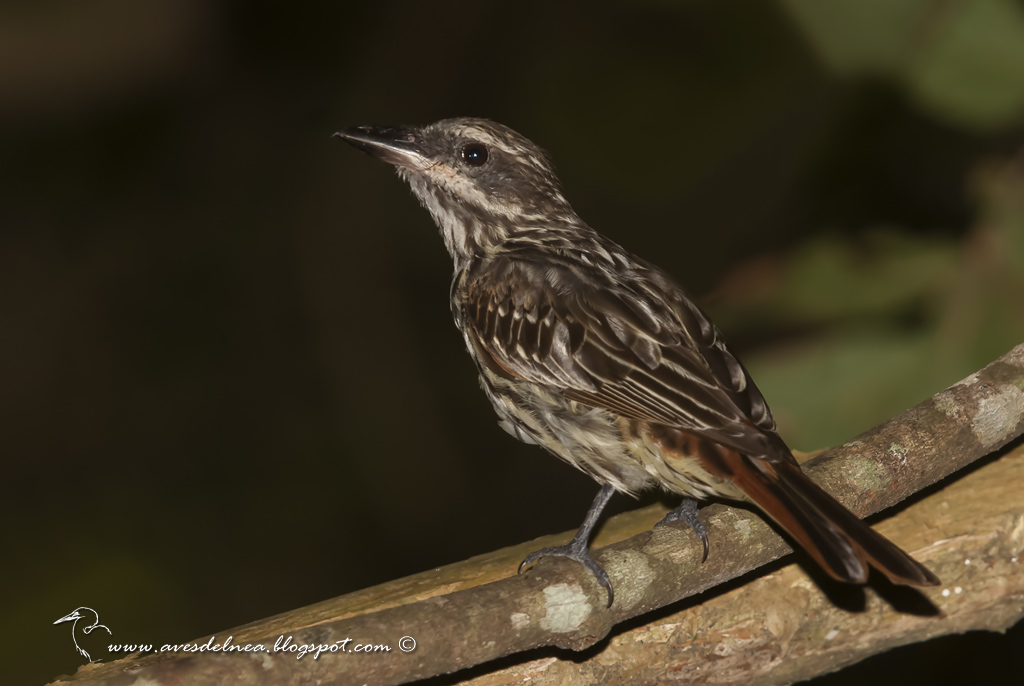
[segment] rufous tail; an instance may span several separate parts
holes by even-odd
[[[805,475],[795,463],[752,459],[733,452],[731,457],[746,461],[746,469],[736,469],[732,476],[733,482],[743,490],[747,497],[778,524],[803,547],[828,574],[840,581],[863,584],[867,578],[869,565],[882,573],[894,584],[918,586],[936,586],[941,582],[933,573],[900,548],[872,529]]]

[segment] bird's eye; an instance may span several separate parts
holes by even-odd
[[[461,148],[460,155],[462,160],[468,165],[474,167],[479,167],[486,163],[489,157],[489,154],[486,146],[479,143],[470,143]]]

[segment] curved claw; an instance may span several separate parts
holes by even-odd
[[[702,563],[706,561],[709,553],[709,543],[707,527],[697,517],[698,512],[697,501],[692,498],[684,498],[678,507],[665,515],[665,517],[654,526],[660,526],[679,521],[684,522],[694,531],[703,546]]]
[[[524,568],[534,563],[540,559],[547,556],[564,557],[576,561],[585,567],[608,593],[608,600],[607,607],[611,607],[614,600],[614,591],[609,577],[605,570],[596,562],[589,552],[584,541],[582,547],[574,540],[571,544],[540,549],[526,556],[519,566],[517,573],[521,574]]]
[[[709,542],[706,530],[702,532],[696,532],[703,545],[702,563],[706,562],[709,552]]]
[[[534,563],[541,558],[549,554],[553,554],[554,548],[544,548],[527,555],[520,564],[518,568],[517,574],[522,574],[524,568]]]

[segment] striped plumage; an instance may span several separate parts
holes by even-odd
[[[745,369],[726,346],[719,331],[669,276],[586,226],[566,201],[546,153],[509,128],[486,120],[462,118],[441,121],[424,127],[352,128],[339,133],[346,141],[394,165],[436,221],[456,268],[451,290],[452,314],[479,369],[482,385],[506,430],[524,442],[538,444],[604,485],[572,545],[537,552],[526,563],[548,554],[565,555],[586,564],[612,593],[607,578],[585,547],[591,530],[613,490],[632,494],[658,486],[690,498],[722,497],[754,503],[784,529],[833,577],[848,582],[865,582],[870,564],[896,583],[933,586],[939,579],[899,548],[876,533],[805,476],[778,433],[769,408]],[[705,532],[688,500],[672,517],[689,523],[707,544]]]

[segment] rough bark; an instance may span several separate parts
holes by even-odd
[[[787,544],[753,512],[715,504],[701,511],[714,546],[710,559],[700,565],[700,548],[689,531],[668,527],[647,531],[663,511],[648,509],[622,516],[605,528],[616,541],[596,553],[616,588],[616,604],[607,609],[605,592],[579,564],[547,557],[526,575],[514,576],[517,563],[526,553],[552,541],[536,541],[321,603],[218,634],[218,642],[231,634],[235,645],[258,641],[270,646],[282,634],[297,644],[334,644],[349,637],[355,643],[388,644],[390,654],[331,654],[297,660],[294,653],[228,654],[156,654],[85,667],[59,683],[130,684],[142,679],[151,684],[264,683],[395,684],[454,671],[534,648],[549,646],[582,650],[605,638],[616,624],[707,590],[791,552]],[[734,680],[750,681],[755,664],[774,669],[770,683],[783,683],[832,669],[896,644],[971,627],[951,613],[932,617],[879,612],[837,615],[820,624],[832,606],[821,599],[803,573],[787,568],[690,610],[679,635],[660,627],[661,621],[632,631],[651,630],[650,652],[627,658],[633,632],[619,635],[586,663],[597,681],[602,671],[656,663],[661,682],[673,674],[699,675],[700,661],[736,656]],[[1023,344],[980,371],[903,414],[806,463],[804,470],[854,512],[863,517],[892,505],[1003,446],[1024,432],[1024,348]],[[1020,502],[1009,496],[973,497],[990,504],[1002,498],[1011,509],[987,514],[963,533],[940,526],[945,490],[914,507],[939,501],[938,509],[916,522],[910,510],[884,525],[909,527],[904,533],[881,530],[934,569],[947,585],[933,591],[888,590],[885,597],[929,599],[938,607],[1004,591],[1011,602],[982,604],[976,614],[989,618],[988,628],[1001,629],[1020,615],[1020,571],[1014,560],[1020,545]],[[969,553],[956,547],[973,540],[984,546],[985,569],[995,570],[979,584],[951,562]],[[892,631],[853,626],[855,616],[891,616]],[[516,666],[537,675],[564,662],[551,658]],[[1020,482],[1018,470],[993,479],[1010,491]],[[806,660],[777,665],[779,655],[798,654],[798,645],[805,645]],[[409,653],[398,650],[400,638],[413,636],[418,646]],[[818,669],[797,675],[789,665],[798,663]],[[869,608],[889,607],[869,592]],[[770,610],[768,600],[786,595],[785,601]],[[736,627],[731,637],[719,635],[723,626]],[[996,519],[1004,533],[992,538]],[[672,649],[655,655],[661,643]],[[829,650],[814,650],[815,639]]]
[[[880,583],[863,589],[845,587],[820,578],[812,579],[799,565],[791,564],[645,624],[615,634],[600,651],[582,662],[550,655],[479,674],[463,682],[464,686],[508,686],[529,684],[671,684],[676,683],[785,685],[831,672],[885,650],[939,636],[975,630],[1004,631],[1024,617],[1024,465],[1024,446],[998,458],[876,526],[879,531],[908,549],[942,578],[944,585],[924,593]]]

